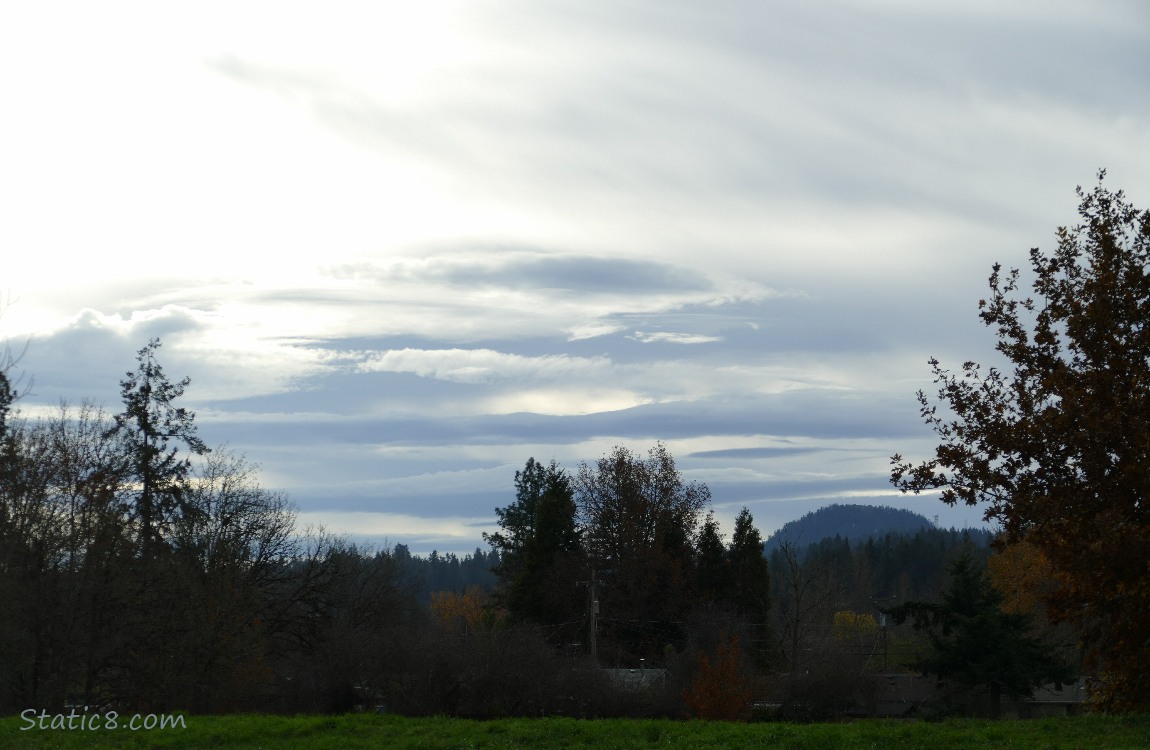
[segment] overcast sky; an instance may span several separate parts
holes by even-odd
[[[228,443],[260,465],[265,485],[286,490],[307,521],[421,552],[473,550],[513,495],[513,475],[531,456],[575,469],[621,444],[640,452],[664,440],[687,477],[707,483],[727,534],[740,507],[749,506],[765,536],[783,523],[833,501],[910,507],[947,525],[977,524],[981,512],[897,495],[887,481],[890,454],[927,458],[933,437],[919,418],[914,392],[931,386],[927,359],[989,361],[994,338],[976,319],[992,263],[1023,266],[1029,247],[1052,248],[1056,227],[1077,221],[1075,185],[1092,186],[1099,168],[1142,209],[1150,203],[1150,6],[1143,2],[832,0],[816,3],[713,0],[246,3],[12,3],[0,23],[0,242],[5,298],[0,336],[28,349],[20,367],[35,379],[23,413],[89,397],[117,411],[120,380],[150,337],[162,337],[161,361],[170,376],[193,378],[185,398],[208,444]]]

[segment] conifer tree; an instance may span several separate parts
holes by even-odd
[[[896,623],[901,624],[910,619],[916,629],[927,632],[933,650],[917,665],[926,673],[953,680],[969,688],[985,687],[989,690],[992,716],[998,718],[1003,694],[1014,699],[1031,695],[1034,689],[1046,683],[1060,684],[1073,678],[1070,668],[1057,657],[1050,646],[1031,636],[1032,620],[1030,615],[1005,613],[1001,607],[1002,597],[968,553],[964,553],[951,566],[951,583],[939,602],[910,601],[889,610]]]
[[[720,532],[718,523],[714,518],[713,512],[708,512],[701,527],[696,552],[696,581],[701,599],[714,602],[726,600],[731,592],[730,565]]]
[[[155,355],[162,343],[156,337],[137,353],[138,368],[120,382],[124,411],[114,417],[115,425],[107,434],[123,440],[139,488],[135,500],[141,550],[146,557],[154,552],[173,513],[182,508],[185,489],[183,484],[191,467],[190,458],[180,456],[179,441],[193,454],[200,455],[210,451],[196,435],[193,412],[173,405],[190,382],[189,377],[173,384],[166,377]]]
[[[753,516],[745,506],[737,517],[729,554],[732,585],[732,596],[738,613],[757,623],[762,623],[766,621],[770,605],[770,578],[767,560],[763,553],[763,543],[760,533],[753,523]]]

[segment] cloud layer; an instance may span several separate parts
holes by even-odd
[[[210,443],[227,441],[262,465],[266,483],[287,489],[308,520],[421,550],[472,550],[529,455],[573,467],[623,443],[640,450],[664,439],[688,475],[710,484],[721,520],[748,504],[765,532],[821,504],[838,501],[902,503],[950,523],[976,522],[979,512],[893,496],[885,479],[889,454],[925,455],[931,445],[912,394],[930,385],[926,359],[992,361],[994,343],[975,315],[991,264],[1022,265],[1031,246],[1051,247],[1056,226],[1075,222],[1074,185],[1091,183],[1099,167],[1140,206],[1150,201],[1150,11],[1137,4],[833,2],[822,3],[483,1],[393,5],[350,1],[313,7],[205,2],[192,15],[128,2],[80,8],[67,26],[45,7],[22,6],[0,30],[0,78],[10,114],[0,152],[8,306],[0,320],[0,334],[28,351],[20,365],[36,380],[21,406],[28,415],[64,399],[92,398],[115,410],[119,381],[149,337],[162,337],[165,371],[193,378],[186,397]]]

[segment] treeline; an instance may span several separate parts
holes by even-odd
[[[15,396],[5,371],[0,370],[0,703],[0,712],[77,705],[135,710],[335,712],[382,705],[399,713],[481,716],[563,714],[590,716],[674,714],[678,711],[678,688],[668,680],[659,696],[637,695],[612,682],[587,653],[586,630],[569,621],[583,647],[555,646],[556,628],[523,618],[532,572],[563,568],[574,578],[587,578],[583,562],[594,562],[602,573],[606,643],[644,644],[630,618],[645,617],[659,590],[691,580],[696,513],[705,499],[702,488],[679,483],[668,454],[660,448],[642,470],[663,462],[659,482],[645,516],[615,503],[636,499],[605,482],[596,489],[600,513],[596,536],[556,537],[573,543],[550,548],[536,532],[550,528],[530,520],[505,545],[511,557],[496,551],[417,557],[401,546],[376,553],[319,531],[298,531],[295,510],[283,494],[260,487],[253,466],[225,448],[210,449],[197,435],[193,413],[177,405],[189,381],[171,382],[156,359],[161,344],[155,339],[139,351],[136,369],[121,382],[122,410],[112,415],[95,406],[61,406],[53,416],[30,420],[10,413]],[[578,621],[584,612],[573,586],[535,605]],[[669,597],[656,615],[678,632],[685,603]],[[511,596],[505,601],[483,593],[497,564]],[[623,462],[616,477],[625,484],[638,479]],[[673,643],[661,630],[651,647]],[[743,535],[755,549],[761,540],[748,532]],[[561,608],[573,593],[571,611]]]
[[[500,554],[498,600],[511,621],[548,627],[550,642],[590,654],[599,663],[613,667],[668,666],[684,651],[714,647],[718,630],[744,634],[744,642],[765,658],[769,650],[766,628],[770,604],[770,577],[760,535],[747,508],[738,515],[729,544],[724,544],[719,526],[708,509],[711,494],[705,485],[684,481],[666,447],[659,442],[643,457],[622,446],[592,464],[583,463],[571,474],[553,461],[548,466],[530,459],[515,478],[516,501],[496,511],[502,531],[486,537]]]
[[[398,567],[403,581],[423,603],[429,602],[431,594],[437,592],[466,593],[469,588],[476,587],[489,591],[494,588],[498,580],[494,570],[499,567],[500,560],[498,552],[494,550],[485,551],[478,547],[473,552],[460,557],[453,553],[440,554],[437,550],[426,556],[413,555],[406,544],[396,544],[389,553]]]
[[[877,642],[866,626],[876,603],[937,594],[946,582],[945,565],[959,547],[985,548],[985,537],[935,530],[856,543],[831,538],[801,550],[788,544],[765,558],[762,536],[744,507],[727,539],[710,510],[707,486],[684,480],[664,444],[640,455],[622,446],[572,472],[530,459],[514,479],[515,501],[496,510],[501,530],[489,536],[490,551],[417,557],[401,544],[383,552],[362,548],[321,531],[298,530],[295,510],[283,494],[260,487],[253,466],[223,447],[210,450],[197,435],[193,413],[177,405],[189,381],[170,382],[155,357],[161,344],[155,340],[139,351],[137,368],[121,382],[122,410],[113,415],[93,406],[62,407],[52,416],[33,420],[9,416],[15,393],[0,373],[0,711],[84,705],[136,710],[332,712],[379,706],[404,714],[744,717],[754,695],[800,701],[818,662],[842,666]],[[856,683],[864,664],[838,675],[835,686]],[[640,667],[640,683],[606,669]],[[769,680],[790,673],[780,692]],[[854,651],[843,651],[843,627]]]
[[[777,718],[826,719],[876,710],[891,674],[929,674],[932,704],[920,707],[925,713],[999,716],[1003,699],[1025,699],[1037,686],[1074,680],[1078,662],[1072,636],[1046,623],[1036,592],[1050,583],[1049,574],[1031,561],[993,552],[993,533],[983,529],[946,530],[931,527],[913,533],[895,532],[853,542],[838,535],[801,547],[786,541],[770,553],[773,610],[770,624],[779,657],[774,671],[764,680],[764,691],[778,707]]]
[[[786,600],[786,590],[792,583],[786,580],[797,558],[799,572],[807,579],[817,583],[829,607],[874,612],[884,604],[909,599],[928,599],[936,597],[945,589],[950,577],[948,566],[962,552],[969,551],[977,564],[984,565],[992,552],[993,533],[985,529],[942,529],[933,527],[921,529],[913,533],[891,532],[864,540],[852,541],[836,534],[804,546],[785,543],[771,552],[768,557],[771,570],[775,572],[772,589],[773,600],[781,606]]]
[[[253,467],[225,449],[210,450],[196,435],[193,413],[175,405],[189,381],[170,382],[157,361],[158,340],[140,350],[137,369],[122,382],[123,411],[111,416],[96,406],[61,407],[54,416],[34,420],[7,418],[14,395],[4,375],[0,412],[0,568],[0,711],[71,704],[216,711],[277,707],[285,710],[334,708],[348,691],[342,671],[368,645],[386,648],[391,633],[415,627],[397,566],[389,555],[369,556],[324,533],[297,534],[295,510],[282,494],[259,487]]]
[[[782,667],[794,671],[804,668],[804,656],[821,653],[823,645],[833,640],[835,615],[844,611],[877,619],[882,609],[909,600],[931,600],[939,598],[951,581],[950,565],[963,554],[969,554],[976,565],[984,565],[991,554],[992,533],[983,529],[950,529],[926,528],[913,533],[891,532],[878,537],[854,542],[837,535],[801,547],[788,542],[773,550],[768,557],[772,576],[772,630],[777,635]]]

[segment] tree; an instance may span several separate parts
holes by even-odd
[[[1043,601],[1057,586],[1054,572],[1048,560],[1036,546],[1026,540],[1021,540],[1013,544],[1005,545],[987,560],[987,573],[993,585],[1003,596],[1002,609],[1007,612],[1026,614],[1037,614],[1044,611]]]
[[[780,578],[780,588],[783,595],[779,601],[777,616],[784,655],[791,673],[798,674],[802,672],[812,630],[812,621],[816,619],[816,610],[826,605],[822,593],[826,570],[800,562],[798,547],[792,542],[786,539],[772,555],[772,564]]]
[[[490,629],[497,624],[501,618],[499,612],[491,606],[486,592],[480,586],[471,586],[462,594],[449,591],[432,592],[430,596],[430,611],[448,631],[460,631],[465,635],[477,632],[484,629]]]
[[[664,646],[680,636],[678,625],[690,605],[689,584],[692,577],[700,516],[710,499],[709,489],[703,484],[684,481],[664,443],[657,443],[644,458],[619,445],[592,465],[583,462],[573,484],[584,546],[589,562],[607,578],[603,594],[603,623],[614,619],[616,635],[633,649],[654,655],[661,654]]]
[[[753,692],[749,670],[745,666],[738,636],[720,633],[713,660],[705,651],[700,652],[689,690],[684,692],[683,701],[688,712],[694,718],[715,721],[731,721],[746,720],[749,716]]]
[[[570,619],[579,608],[575,582],[582,573],[582,552],[576,522],[576,511],[570,477],[553,461],[546,467],[529,457],[523,471],[515,474],[516,502],[506,507],[495,509],[503,531],[484,536],[501,555],[501,562],[497,570],[503,582],[507,609],[513,616],[543,623],[557,623]]]
[[[589,553],[598,560],[609,565],[625,559],[634,551],[655,548],[674,554],[682,554],[684,545],[692,543],[699,521],[698,515],[710,500],[710,493],[706,486],[695,482],[684,483],[672,456],[663,443],[656,443],[644,460],[624,447],[618,446],[594,465],[582,464],[576,482],[577,503]]]
[[[833,624],[833,632],[835,640],[841,645],[860,648],[872,641],[874,636],[877,632],[878,626],[873,616],[868,613],[857,613],[850,609],[837,611],[834,615]]]
[[[13,402],[15,397],[11,384],[6,372],[0,370],[0,438],[3,438],[6,429],[7,419]]]
[[[728,554],[731,568],[733,588],[732,597],[738,613],[756,623],[765,623],[770,606],[770,577],[767,560],[763,553],[763,542],[759,531],[753,524],[753,516],[745,506],[737,517],[731,546]]]
[[[899,625],[911,619],[915,629],[927,632],[933,651],[919,662],[918,666],[923,672],[936,675],[941,679],[951,679],[968,688],[987,687],[990,693],[991,713],[994,718],[999,717],[1002,693],[1013,699],[1031,695],[1036,687],[1052,682],[1059,686],[1073,678],[1071,670],[1055,656],[1051,647],[1030,636],[1031,616],[1003,612],[1000,606],[1002,597],[968,555],[964,554],[951,565],[951,586],[943,593],[941,602],[908,601],[887,611]]]
[[[154,549],[171,514],[183,504],[184,482],[191,467],[190,459],[179,457],[179,448],[172,441],[182,441],[192,453],[199,455],[210,451],[196,435],[193,412],[173,406],[173,401],[182,396],[191,379],[185,378],[175,385],[168,380],[156,358],[156,352],[161,345],[160,339],[153,339],[137,353],[138,366],[136,371],[127,373],[127,378],[121,381],[121,392],[125,410],[115,417],[115,426],[108,435],[118,435],[125,441],[139,487],[135,505],[140,526],[141,548],[146,557]]]
[[[17,365],[23,354],[14,354],[7,344],[0,348],[0,440],[5,435],[7,421],[13,404],[30,386],[29,382],[24,384],[24,389],[20,391],[19,384],[24,379],[22,375],[13,380],[10,374]],[[7,305],[0,300],[0,316]],[[23,351],[27,349],[26,343]]]
[[[264,489],[258,484],[257,468],[226,449],[216,449],[196,468],[185,497],[185,509],[171,530],[172,558],[180,573],[170,584],[178,595],[169,613],[181,612],[180,652],[185,665],[179,681],[201,686],[184,704],[203,710],[233,709],[248,706],[259,682],[269,682],[268,626],[274,619],[276,594],[285,587],[291,571],[285,563],[296,551],[295,529],[296,511],[282,493]]]
[[[723,542],[718,523],[714,518],[713,512],[708,512],[702,525],[696,547],[696,581],[701,600],[714,602],[725,601],[731,593],[730,564]]]
[[[86,698],[134,645],[124,632],[131,605],[129,572],[132,539],[126,534],[126,512],[116,494],[125,479],[123,456],[103,436],[108,424],[103,412],[86,404],[77,412],[62,404],[57,415],[30,422],[19,418],[8,423],[3,449],[4,471],[0,479],[0,598],[5,604],[0,611],[0,706],[63,701],[67,695]]]
[[[1056,249],[1048,255],[1035,248],[1029,251],[1035,297],[1019,298],[1020,273],[1016,268],[1004,277],[997,263],[989,280],[991,296],[979,302],[981,320],[997,332],[996,350],[1012,364],[1011,373],[966,362],[958,376],[931,359],[940,404],[947,405],[955,417],[944,418],[921,390],[918,395],[923,417],[941,439],[934,458],[916,465],[893,455],[891,481],[904,492],[940,490],[945,503],[986,504],[986,519],[1002,523],[1008,544],[1027,538],[1051,561],[1060,585],[1048,602],[1052,616],[1074,622],[1089,647],[1089,660],[1102,682],[1097,696],[1108,709],[1150,710],[1150,324],[1150,211],[1138,211],[1118,193],[1103,188],[1104,169],[1092,193],[1078,189],[1080,225],[1058,228]]]

